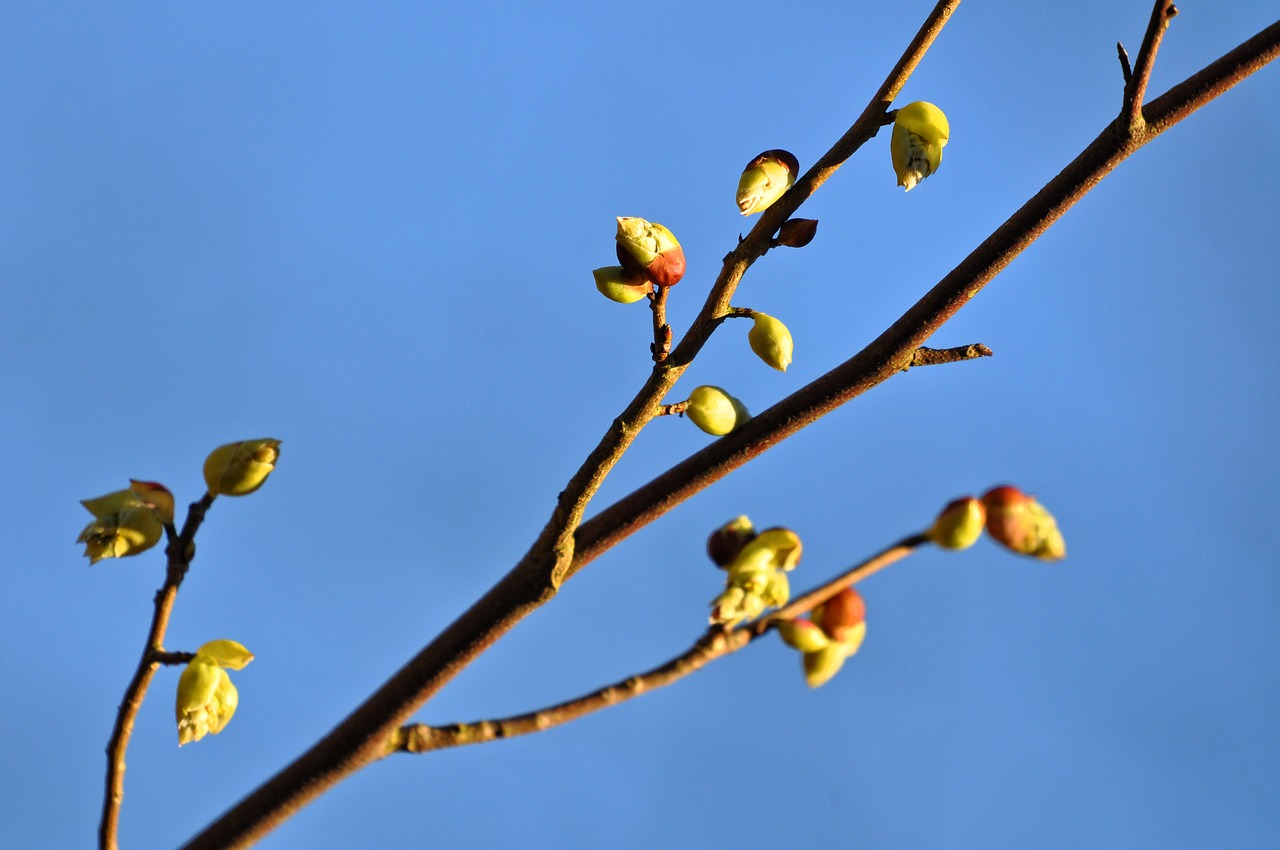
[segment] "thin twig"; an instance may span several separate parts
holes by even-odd
[[[657,416],[670,415],[683,415],[687,409],[689,402],[686,400],[680,402],[660,405],[655,415]]]
[[[667,322],[666,305],[670,287],[660,286],[655,286],[655,292],[650,295],[653,320],[654,341],[651,347],[652,357],[655,363],[662,363],[670,353],[672,340],[672,329]]]
[[[1127,86],[1132,77],[1132,69],[1128,54],[1122,42],[1117,41],[1117,45],[1118,58],[1121,65],[1123,79]]]
[[[985,357],[993,356],[992,349],[982,344],[971,344],[971,345],[941,349],[935,349],[922,346],[915,351],[910,362],[903,370],[919,366],[925,366],[959,362]]]
[[[175,663],[172,659],[186,653],[165,653],[163,642],[178,590],[194,556],[193,539],[215,497],[206,493],[199,501],[191,504],[181,532],[176,534],[173,525],[166,525],[166,579],[154,598],[154,612],[140,660],[119,707],[107,749],[107,768],[103,808],[99,831],[99,847],[103,850],[115,850],[118,846],[119,817],[124,791],[125,756],[135,721],[153,676],[161,664]]]
[[[1156,0],[1143,40],[1136,58],[1132,74],[1126,78],[1122,116],[1132,133],[1140,132],[1143,125],[1142,109],[1147,88],[1157,54],[1164,34],[1177,11],[1171,0]]]
[[[440,726],[410,724],[399,728],[390,752],[421,753],[463,745],[483,743],[547,730],[671,684],[697,671],[710,662],[738,651],[764,635],[779,622],[806,614],[841,590],[908,556],[927,541],[923,536],[914,534],[806,593],[775,613],[732,630],[713,627],[697,639],[688,650],[654,669],[627,678],[577,698],[541,710],[503,718]]]

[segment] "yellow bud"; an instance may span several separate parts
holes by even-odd
[[[684,276],[686,263],[682,247],[672,232],[664,226],[638,217],[617,217],[617,256],[628,276],[641,276],[655,285],[664,287],[674,285]]]
[[[783,641],[791,647],[805,653],[813,653],[825,648],[831,644],[831,640],[819,627],[809,620],[805,619],[775,622],[775,627]]]
[[[736,199],[740,211],[743,216],[763,211],[773,204],[794,184],[798,170],[798,162],[792,154],[784,150],[770,150],[759,155],[748,163],[740,178]]]
[[[749,419],[750,415],[742,403],[719,387],[704,385],[694,389],[690,395],[685,413],[698,428],[711,435],[720,436],[730,433]]]
[[[783,323],[772,316],[759,312],[754,312],[754,325],[748,333],[748,340],[751,348],[765,363],[773,368],[784,372],[792,361],[793,349],[793,340],[789,331]]]
[[[810,688],[817,688],[829,681],[841,668],[847,655],[846,647],[842,644],[834,642],[815,652],[803,654],[803,667],[806,683]]]
[[[225,670],[209,659],[198,655],[185,668],[179,679],[175,709],[179,739],[179,746],[202,739],[205,735],[219,733],[233,715],[238,704],[238,693]]]
[[[918,101],[906,105],[896,112],[890,143],[892,163],[898,179],[898,184],[908,191],[937,170],[942,159],[942,149],[949,140],[949,123],[941,110],[931,103]]]
[[[938,516],[926,535],[930,541],[944,549],[961,550],[972,546],[980,536],[986,521],[986,511],[981,501],[972,497],[964,497],[948,504]]]
[[[203,470],[209,493],[213,495],[243,496],[256,491],[264,482],[273,469],[278,458],[281,441],[275,439],[265,438],[227,444],[216,448],[206,459]]]
[[[620,303],[632,303],[644,299],[652,288],[651,284],[641,277],[627,275],[622,266],[607,266],[593,270],[593,274],[598,291],[610,300]]]
[[[92,565],[105,558],[133,556],[156,545],[164,534],[164,527],[156,511],[142,502],[134,491],[130,489],[111,493],[94,499],[83,500],[82,504],[96,517],[78,536],[77,542],[85,544],[85,553]]]

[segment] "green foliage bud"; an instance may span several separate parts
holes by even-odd
[[[133,487],[127,490],[117,491],[92,499],[82,500],[82,505],[94,516],[94,520],[81,531],[76,542],[85,544],[85,553],[92,565],[103,559],[124,557],[136,555],[156,545],[164,534],[163,522],[156,509],[144,502]],[[150,485],[165,491],[160,485]],[[170,494],[170,517],[172,511]]]
[[[698,428],[711,435],[722,436],[730,433],[750,418],[750,414],[742,403],[719,387],[704,384],[694,389],[691,394],[685,411],[689,418]]]
[[[765,363],[775,369],[785,372],[792,361],[793,349],[793,340],[789,331],[783,323],[776,318],[760,312],[753,313],[754,325],[748,333],[748,340],[751,348]]]
[[[232,640],[221,639],[209,642],[200,647],[179,678],[175,708],[180,746],[201,739],[207,734],[218,734],[232,717],[238,705],[238,692],[225,669],[240,670],[253,659],[253,655],[242,645]]]

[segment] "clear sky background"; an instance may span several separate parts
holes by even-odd
[[[670,307],[677,333],[687,326],[744,221],[732,201],[741,166],[762,149],[788,147],[806,168],[852,123],[932,6],[913,3],[205,3],[9,3],[0,12],[0,456],[4,593],[0,627],[0,818],[7,847],[86,847],[94,841],[111,719],[139,655],[164,565],[160,551],[89,567],[72,541],[89,518],[78,503],[140,478],[164,481],[184,505],[200,495],[203,456],[224,441],[269,435],[284,440],[279,468],[259,494],[214,505],[171,622],[169,649],[234,637],[258,655],[236,678],[241,707],[224,734],[178,750],[172,714],[176,668],[158,673],[130,748],[121,838],[127,848],[173,847],[323,735],[517,560],[549,515],[557,492],[647,374],[648,311],[601,299],[589,271],[613,261],[613,216],[640,215],[673,228],[690,261]],[[986,541],[961,554],[927,551],[863,584],[870,621],[864,650],[825,688],[805,688],[796,655],[772,638],[661,691],[539,736],[378,763],[304,810],[261,844],[266,848],[601,846],[956,848],[1275,847],[1280,840],[1280,503],[1277,487],[1280,68],[1269,67],[1126,162],[934,337],[935,346],[987,343],[995,358],[900,375],[771,451],[603,556],[439,695],[420,715],[439,724],[528,711],[662,663],[700,634],[722,575],[702,555],[706,533],[737,514],[798,531],[806,551],[792,584],[806,588],[928,522],[946,500],[1010,481],[1034,493],[1059,516],[1070,557],[1056,566],[1015,558]],[[733,301],[779,316],[796,336],[796,362],[784,376],[753,358],[742,321],[721,328],[678,389],[720,383],[757,412],[844,360],[886,327],[1093,138],[1120,107],[1119,38],[1135,53],[1151,8],[1145,0],[1058,3],[965,2],[902,95],[945,108],[953,131],[940,172],[907,195],[895,186],[883,131],[803,208],[822,223],[811,247],[772,252],[752,270]],[[1275,20],[1277,3],[1186,0],[1160,54],[1151,89],[1157,94]],[[606,484],[592,513],[710,441],[687,421],[655,420]]]

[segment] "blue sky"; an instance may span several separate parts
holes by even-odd
[[[613,216],[640,215],[673,228],[690,261],[670,307],[677,334],[687,325],[744,222],[732,203],[740,167],[764,148],[787,147],[808,167],[859,114],[932,4],[585,4],[86,3],[9,4],[0,14],[0,426],[5,524],[0,819],[13,846],[82,847],[93,841],[112,715],[138,658],[164,562],[158,551],[89,568],[71,541],[89,518],[77,502],[142,478],[164,481],[184,504],[200,496],[204,454],[229,439],[282,438],[281,466],[260,493],[213,506],[168,634],[171,650],[234,637],[258,656],[237,675],[241,707],[224,734],[178,750],[171,712],[177,669],[159,672],[128,753],[123,846],[173,847],[315,741],[513,564],[549,515],[557,492],[647,374],[648,313],[599,298],[589,271],[613,261]],[[340,786],[261,843],[266,848],[595,846],[1124,847],[1274,846],[1280,838],[1280,584],[1277,486],[1278,245],[1280,74],[1271,66],[1128,160],[934,337],[936,346],[987,343],[995,358],[900,375],[739,470],[600,558],[423,710],[425,722],[472,720],[542,707],[650,667],[683,650],[700,632],[720,575],[702,555],[706,533],[737,514],[798,531],[806,551],[792,584],[805,588],[927,523],[946,500],[1010,481],[1036,493],[1060,518],[1070,557],[1051,567],[1010,556],[985,541],[964,553],[925,552],[864,583],[869,633],[860,655],[820,691],[804,687],[795,654],[771,639],[664,690],[540,736],[382,762]],[[894,187],[885,131],[803,207],[822,226],[809,248],[771,253],[750,272],[734,301],[781,317],[796,336],[795,365],[783,376],[750,355],[742,322],[721,328],[679,388],[719,383],[758,411],[847,358],[896,318],[1096,135],[1121,104],[1116,39],[1136,50],[1150,10],[1144,1],[1083,0],[1079,4],[964,3],[902,95],[946,109],[953,132],[940,172],[907,195]],[[1273,2],[1187,2],[1168,35],[1151,84],[1157,94],[1274,20]],[[603,507],[709,441],[686,420],[656,420],[607,482],[594,507]]]

